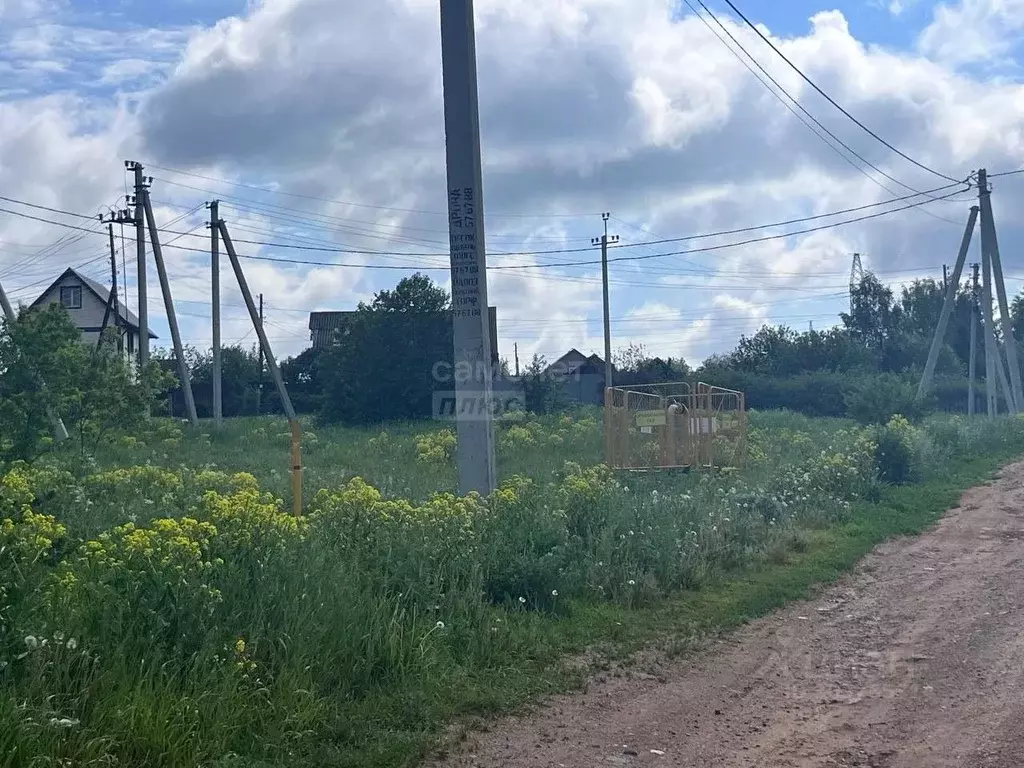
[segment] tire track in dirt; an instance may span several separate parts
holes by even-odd
[[[486,732],[472,735],[457,751],[435,765],[465,768],[597,768],[601,766],[694,766],[713,768],[976,768],[1020,768],[1024,754],[1024,462],[1007,466],[992,483],[966,491],[960,505],[924,536],[881,544],[850,574],[813,601],[796,604],[751,624],[689,660],[662,663],[656,679],[650,675],[608,679],[590,684],[585,693],[557,697],[528,716],[503,719]]]

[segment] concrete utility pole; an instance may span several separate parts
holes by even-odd
[[[256,396],[256,411],[257,415],[261,415],[263,380],[265,357],[262,343],[258,351],[259,366],[258,379],[258,384]],[[261,292],[258,296],[259,319],[261,328],[265,321],[263,295]]]
[[[2,284],[0,284],[0,306],[8,323],[13,324],[17,318],[13,308],[3,288]]]
[[[440,13],[451,271],[455,370],[470,372],[469,376],[456,376],[455,389],[458,440],[457,459],[460,492],[465,495],[472,491],[489,494],[497,485],[493,445],[491,348],[488,301],[474,15],[472,0],[440,0]]]
[[[147,275],[145,235],[145,202],[146,180],[143,175],[144,167],[136,161],[125,161],[125,167],[134,173],[135,197],[135,216],[137,255],[137,279],[139,334],[139,365],[144,366],[149,362],[150,350],[147,286]]]
[[[988,251],[999,305],[1006,358],[1011,389],[1012,413],[1020,412],[1024,407],[1024,394],[1015,338],[1008,303],[991,203],[991,192],[988,186],[986,169],[980,169],[978,173],[979,199],[981,210],[981,234],[983,251]]]
[[[972,266],[972,284],[970,326],[969,367],[969,386],[968,415],[974,416],[976,412],[976,396],[975,387],[977,352],[978,301],[979,264],[975,262]]]
[[[114,313],[114,325],[117,338],[116,347],[119,353],[123,353],[123,333],[121,329],[121,316],[119,296],[119,290],[116,259],[116,249],[114,240],[113,223],[108,223],[109,246],[110,250],[111,282],[112,289],[110,300],[110,305]]]
[[[517,378],[520,376],[520,370],[518,352],[518,345],[517,341],[514,345],[515,374]]]
[[[962,273],[979,213],[979,206],[973,206],[970,210],[969,216],[955,265],[952,280],[948,280],[945,267],[943,281],[945,287],[945,296],[943,305],[935,331],[924,371],[917,392],[916,397],[919,401],[925,394],[930,386],[939,355],[945,339],[949,318],[955,304],[957,290],[959,286]]]
[[[989,418],[994,418],[997,412],[996,385],[996,368],[1000,361],[994,333],[992,309],[991,268],[989,251],[982,247],[982,314],[984,325],[986,376],[986,391],[987,407],[986,411]]]
[[[171,292],[170,285],[163,258],[159,235],[149,196],[148,189],[143,189],[144,211],[150,232],[150,239],[164,301],[165,310],[171,333],[179,375],[185,402],[186,413],[193,427],[198,426],[198,417],[187,362],[185,358]]]
[[[212,339],[212,407],[215,427],[218,431],[222,428],[223,416],[222,375],[220,277],[219,240],[219,202],[215,200],[210,203],[211,258]]]
[[[116,255],[113,232],[113,225],[112,220],[108,222],[108,229],[111,271],[111,289],[106,304],[101,328],[97,342],[97,350],[102,344],[104,335],[109,323],[111,314],[113,311],[116,329],[118,325],[117,286]],[[104,221],[101,215],[99,220]]]
[[[104,316],[100,337],[97,342],[97,349],[102,342],[103,334],[106,329],[112,312],[117,333],[117,351],[122,354],[124,350],[124,337],[120,307],[116,260],[117,256],[113,230],[113,224],[134,223],[134,217],[128,209],[120,209],[111,213],[108,217],[99,216],[100,221],[108,224],[108,231],[111,273],[111,290]],[[127,299],[127,286],[125,292]]]
[[[601,237],[592,239],[592,244],[601,246],[603,301],[604,338],[605,356],[605,389],[613,387],[613,373],[611,343],[609,286],[608,265],[608,243],[618,243],[618,236],[608,236],[608,221],[611,213],[604,212],[602,216],[605,231]]]
[[[943,274],[942,283],[944,293],[947,289],[948,285],[948,278],[947,265],[943,263]]]
[[[17,319],[17,316],[11,303],[3,288],[2,283],[0,283],[0,309],[7,321],[8,325],[12,328]],[[62,420],[59,416],[49,413],[49,417],[53,423],[54,441],[61,442],[68,438],[68,433]],[[40,382],[40,387],[45,389],[45,382]],[[32,376],[36,375],[33,370]]]

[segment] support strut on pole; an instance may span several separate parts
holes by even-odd
[[[187,416],[193,427],[198,426],[198,417],[191,382],[190,374],[184,352],[172,297],[170,285],[163,258],[159,235],[152,209],[148,188],[143,193],[144,210],[150,233],[151,244],[157,269],[176,358],[178,371],[184,396]]]
[[[968,415],[973,416],[976,412],[976,385],[977,342],[978,320],[978,304],[979,264],[975,263],[972,267],[972,290],[971,297],[970,330],[969,362]]]
[[[950,315],[955,304],[956,296],[964,266],[979,213],[979,206],[972,206],[970,211],[951,280],[946,280],[944,271],[945,297],[939,320],[936,327],[925,368],[916,395],[916,399],[922,399],[930,386],[940,351],[944,342]]]
[[[219,232],[259,341],[266,360],[266,364],[274,381],[282,406],[289,421],[291,437],[291,461],[293,497],[293,512],[296,517],[302,515],[302,492],[301,427],[275,357],[273,353],[251,292],[247,283],[227,227],[223,220],[218,220]]]

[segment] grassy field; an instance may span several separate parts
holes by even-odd
[[[914,427],[901,420],[874,429],[780,413],[753,414],[748,466],[740,473],[641,475],[611,473],[600,465],[600,414],[583,413],[503,427],[498,435],[502,488],[489,498],[454,496],[453,436],[434,424],[406,424],[366,430],[305,426],[306,514],[299,520],[287,514],[288,434],[283,420],[232,421],[223,434],[185,433],[179,423],[155,422],[145,434],[112,436],[94,457],[55,454],[32,466],[0,470],[0,766],[397,766],[415,763],[451,720],[504,711],[579,681],[584,670],[562,662],[586,648],[597,662],[654,643],[677,653],[835,577],[880,539],[920,530],[1001,461],[1024,451],[1024,422],[1014,418],[991,422],[942,417]]]

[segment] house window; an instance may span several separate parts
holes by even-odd
[[[63,306],[69,309],[78,309],[82,307],[82,290],[81,286],[63,286],[60,290],[60,301]]]

